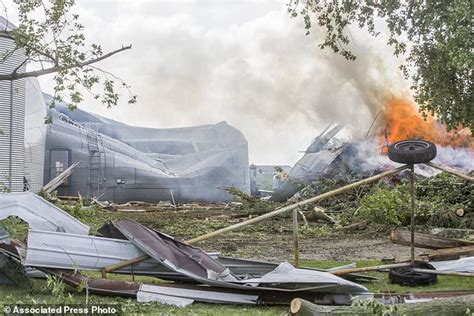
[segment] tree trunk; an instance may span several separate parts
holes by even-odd
[[[421,248],[434,249],[443,249],[474,245],[474,242],[466,241],[462,240],[445,238],[432,235],[428,234],[415,233],[415,247]],[[403,245],[410,246],[411,242],[411,237],[409,231],[399,230],[393,230],[390,234],[390,238],[393,243]]]
[[[418,315],[422,316],[431,315],[467,315],[466,312],[474,306],[474,295],[468,295],[451,298],[441,298],[426,302],[403,304],[386,305],[384,306],[387,311],[391,308],[395,309],[397,315]],[[370,307],[352,306],[322,306],[311,303],[302,299],[296,298],[291,302],[290,309],[290,315],[300,315],[304,316],[311,315],[372,315],[377,314]]]

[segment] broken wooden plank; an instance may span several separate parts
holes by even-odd
[[[448,238],[440,237],[428,234],[415,233],[415,247],[421,248],[432,249],[440,249],[453,248],[465,246],[474,245],[474,242]],[[393,230],[390,234],[390,239],[393,243],[401,245],[410,246],[411,242],[411,237],[409,231],[401,230]]]
[[[69,176],[71,176],[75,167],[81,163],[79,161],[74,163],[68,168],[62,172],[54,178],[43,187],[43,189],[46,193],[50,193],[57,189]]]
[[[454,260],[458,259],[462,256],[474,256],[474,245],[472,246],[468,246],[453,248],[434,250],[427,253],[423,253],[416,256],[416,260],[429,261],[439,261]],[[381,261],[386,262],[404,262],[410,260],[410,257],[407,256],[403,257],[399,257],[384,259]]]
[[[358,222],[345,226],[342,227],[343,229],[352,230],[352,229],[359,230],[365,229],[368,225],[369,224],[369,220],[365,220]]]
[[[338,276],[353,273],[367,272],[381,270],[394,268],[405,267],[410,265],[410,263],[395,263],[397,264],[392,264],[373,266],[357,268],[341,269],[343,270],[328,271],[331,273]]]
[[[442,271],[427,269],[414,268],[413,271],[416,272],[431,274],[442,275],[451,276],[470,277],[474,277],[474,273],[459,272],[447,271]]]
[[[431,261],[439,261],[452,260],[459,259],[461,255],[462,256],[474,256],[474,245],[470,246],[468,246],[453,248],[436,250],[427,255],[428,259]]]

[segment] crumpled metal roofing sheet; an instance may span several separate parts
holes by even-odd
[[[35,194],[28,192],[22,192],[20,193],[0,193],[0,220],[12,216],[16,216],[28,223],[31,229],[38,229],[46,231],[56,231],[65,232],[73,234],[87,235],[89,232],[89,227],[76,219],[64,211]]]
[[[350,293],[367,292],[367,288],[361,285],[348,281],[330,273],[320,271],[304,269],[297,269],[287,262],[283,262],[273,271],[259,278],[244,279],[237,282],[252,286],[271,286],[277,284],[281,288],[294,287],[294,283],[304,287],[309,287],[321,285],[325,285],[325,291],[336,293]]]
[[[170,265],[179,269],[183,269],[189,273],[207,279],[209,271],[213,271],[218,274],[224,273],[226,269],[225,267],[213,259],[206,253],[199,249],[180,242],[166,235],[154,231],[140,224],[130,220],[124,219],[114,224],[116,228],[139,248],[159,262],[167,262],[170,264],[163,264],[166,266]]]
[[[137,298],[138,302],[152,302],[157,301],[164,304],[175,305],[181,307],[188,305],[195,301],[208,303],[229,304],[243,304],[254,305],[258,303],[259,296],[255,294],[249,294],[235,293],[222,291],[222,289],[214,288],[202,287],[202,289],[190,288],[180,287],[182,288],[156,285],[142,284],[137,294]]]
[[[436,270],[442,271],[457,272],[461,272],[474,273],[474,256],[470,256],[472,257],[467,257],[458,259],[456,260],[442,261],[434,262],[430,262],[431,266],[432,264]]]
[[[154,259],[163,263],[163,265],[200,283],[224,288],[245,289],[251,288],[250,283],[256,284],[258,288],[264,290],[296,292],[301,291],[306,291],[341,294],[346,297],[353,295],[366,297],[370,296],[368,289],[358,284],[343,279],[329,273],[311,270],[296,269],[287,263],[280,264],[275,270],[260,278],[254,278],[249,281],[245,279],[239,279],[217,262],[209,262],[212,258],[198,249],[151,230],[142,225],[129,220],[122,220],[114,225],[118,230],[138,247]],[[207,270],[207,276],[202,272],[203,267]],[[169,238],[170,242],[165,243],[163,238]],[[304,273],[304,278],[297,277]],[[183,254],[188,254],[187,259]]]
[[[43,231],[34,230],[30,230],[28,236],[28,245],[26,253],[25,266],[40,267],[62,269],[72,269],[76,267],[81,270],[99,270],[106,266],[114,264],[146,254],[129,241],[109,238]],[[161,272],[165,273],[169,270],[162,266],[159,262],[150,259],[133,266],[133,272],[137,274],[152,274]],[[116,272],[131,273],[131,267],[125,267]]]

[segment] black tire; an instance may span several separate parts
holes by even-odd
[[[390,283],[408,286],[428,285],[437,283],[437,275],[433,274],[423,273],[413,271],[411,265],[406,267],[394,268],[389,270],[389,277]],[[436,270],[431,264],[426,262],[420,261],[415,261],[415,268]]]
[[[437,153],[436,146],[432,143],[427,141],[414,139],[410,139],[397,142],[388,147],[388,155],[389,159],[395,162],[407,164],[412,164],[423,163],[428,162],[435,158]]]

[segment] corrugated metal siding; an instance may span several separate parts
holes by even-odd
[[[0,183],[0,189],[7,189],[13,192],[19,192],[23,191],[24,164],[24,135],[25,113],[25,79],[11,81],[0,81],[0,129],[3,133],[0,133],[0,182],[3,186]],[[25,57],[23,51],[17,50],[0,66],[0,74],[9,74],[22,63]],[[12,51],[15,47],[14,43],[11,39],[0,36],[0,56],[8,51]],[[26,67],[22,66],[18,72],[24,71]]]

